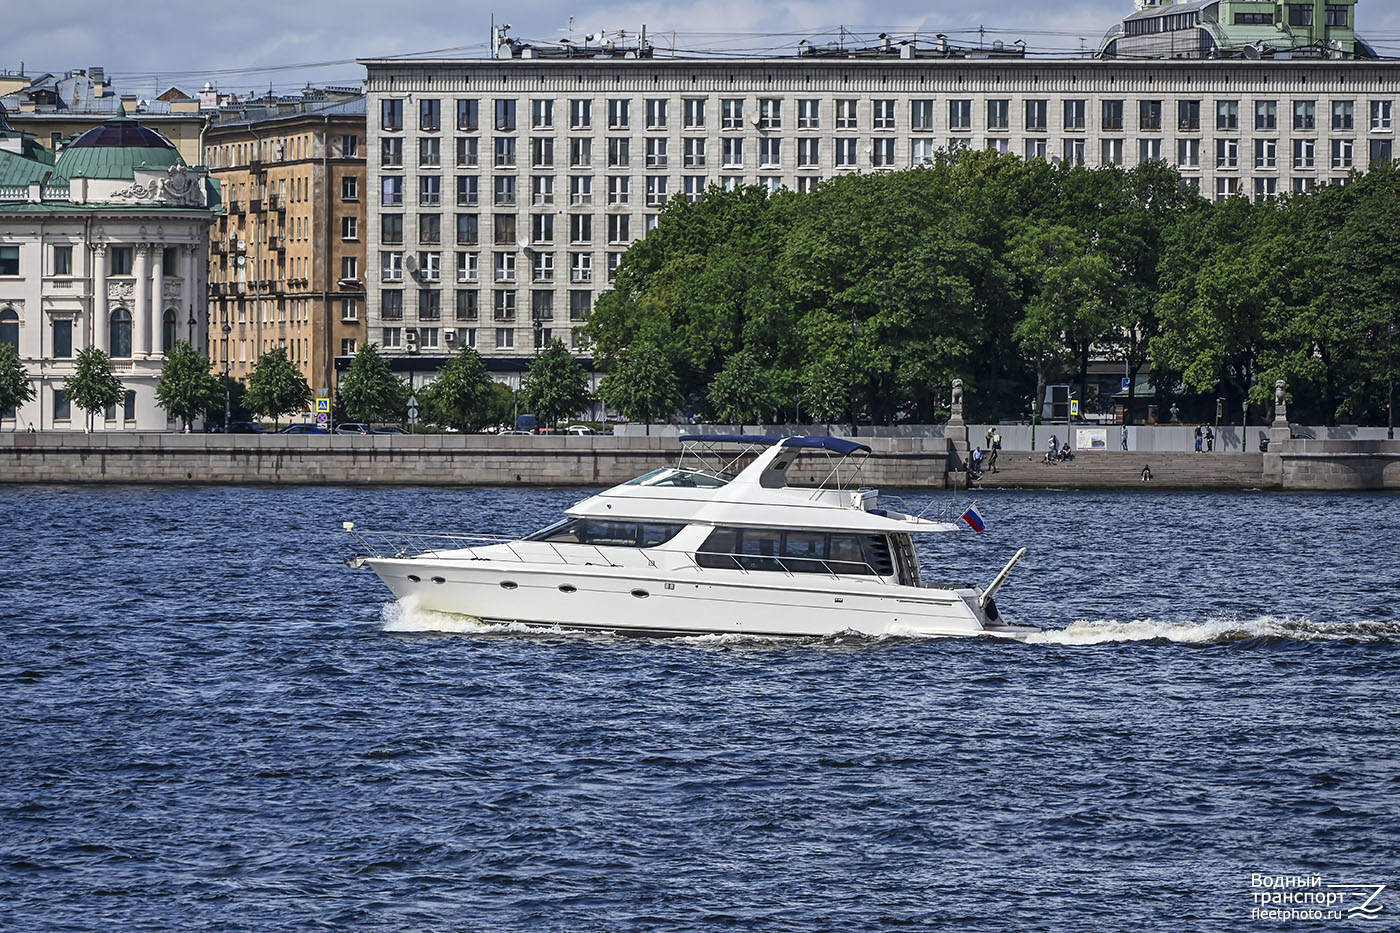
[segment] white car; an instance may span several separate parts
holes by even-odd
[[[594,435],[596,433],[593,428],[583,425],[570,425],[565,429],[565,433],[569,435],[580,436]]]

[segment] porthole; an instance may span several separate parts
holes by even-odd
[[[433,583],[438,584],[442,584],[446,582],[444,577],[439,576],[435,576],[431,578]]]
[[[639,588],[631,590],[631,595],[638,598],[647,598],[649,595],[648,591]]]
[[[415,574],[410,574],[406,576],[408,580],[415,583],[421,582],[421,577]]]
[[[574,585],[565,583],[558,586],[559,591],[567,594],[576,592],[576,588]]]
[[[503,589],[510,590],[515,590],[518,586],[517,582],[512,581],[501,581],[500,585]]]

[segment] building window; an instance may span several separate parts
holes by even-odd
[[[1388,131],[1392,129],[1392,101],[1371,101],[1370,105],[1371,121],[1371,130],[1376,131]]]
[[[1312,139],[1295,139],[1293,143],[1293,168],[1298,169],[1310,169],[1315,168],[1316,141]]]
[[[516,291],[497,289],[494,293],[494,320],[503,322],[516,320]]]
[[[1239,179],[1236,177],[1222,177],[1216,179],[1216,200],[1222,201],[1239,195]]]
[[[493,215],[493,241],[495,245],[514,246],[517,240],[516,215],[512,214],[498,214]]]
[[[1010,101],[1006,99],[992,99],[987,101],[987,129],[992,130],[1002,130],[1009,129],[1010,123],[1009,117]]]
[[[591,158],[592,140],[585,138],[571,138],[570,143],[570,166],[575,168],[591,166]]]
[[[1048,126],[1048,101],[1043,99],[1025,100],[1025,129],[1029,132],[1044,132]]]
[[[781,138],[771,137],[765,137],[759,140],[759,168],[775,168],[781,165]]]
[[[535,252],[532,263],[532,280],[537,283],[549,283],[555,281],[554,264],[555,258],[553,253],[543,252]]]
[[[516,281],[516,257],[514,252],[495,252],[494,257],[494,281],[500,283],[507,283]]]
[[[1239,122],[1238,117],[1238,101],[1230,100],[1226,101],[1217,101],[1216,130],[1232,131],[1238,129]]]
[[[474,137],[456,137],[456,166],[461,167],[475,167],[479,165],[479,140]]]
[[[554,203],[554,178],[550,176],[533,176],[531,180],[531,204],[536,205],[548,205]]]
[[[1140,115],[1140,131],[1160,131],[1162,127],[1162,102],[1158,100],[1141,100],[1139,103]]]
[[[341,303],[341,319],[345,322],[356,322],[359,318],[359,298],[344,298]]]
[[[570,181],[570,205],[576,205],[592,204],[592,176],[571,176]]]
[[[1255,101],[1255,130],[1275,130],[1277,125],[1277,101]]]
[[[456,321],[472,322],[479,320],[479,291],[472,289],[458,289],[455,294],[455,302],[454,317]]]
[[[630,197],[630,178],[626,176],[613,176],[608,178],[607,204],[612,205],[628,204]]]
[[[1383,162],[1390,162],[1393,157],[1392,139],[1371,139],[1369,143],[1369,156],[1370,164],[1373,168]]]
[[[402,214],[381,214],[381,243],[388,245],[398,245],[404,242],[404,226]]]
[[[570,243],[589,243],[592,239],[592,216],[588,214],[569,214],[570,226]]]
[[[512,137],[494,137],[494,165],[499,168],[507,168],[516,166],[516,139]]]
[[[554,292],[545,290],[536,290],[531,293],[531,316],[533,321],[552,321],[554,309]]]
[[[1303,194],[1309,193],[1315,190],[1316,186],[1316,179],[1309,177],[1299,177],[1292,180],[1292,189],[1294,193]]]
[[[592,101],[588,99],[571,99],[570,104],[570,127],[574,130],[591,128],[592,124],[591,113]]]
[[[441,126],[441,104],[440,99],[424,98],[419,100],[420,114],[420,129],[424,131],[435,132],[439,131]]]
[[[743,164],[743,148],[744,140],[740,138],[726,138],[721,141],[722,167],[727,168],[741,168]]]
[[[721,104],[721,128],[725,130],[743,129],[743,99],[722,99]]]
[[[653,176],[646,176],[646,197],[645,202],[647,207],[658,207],[664,205],[668,197],[668,176]]]
[[[688,99],[683,101],[683,126],[688,129],[703,128],[706,124],[706,101],[702,99]]]
[[[395,132],[403,130],[403,99],[383,99],[381,103],[381,130]]]
[[[1238,168],[1238,139],[1230,138],[1218,138],[1216,142],[1216,168]]]
[[[819,167],[819,139],[815,137],[805,137],[797,139],[797,167],[803,168]]]
[[[115,276],[131,276],[133,269],[133,248],[126,246],[111,247],[110,254],[110,269],[109,274]],[[14,251],[14,259],[13,272],[5,272],[6,267],[4,261],[4,247],[0,247],[0,275],[9,274],[18,274],[18,247],[11,247]]]
[[[441,240],[441,219],[439,214],[418,214],[418,241],[423,244],[439,244]]]
[[[358,201],[359,197],[358,190],[358,178],[354,177],[342,178],[341,189],[341,199],[344,201]]]
[[[570,256],[570,281],[575,284],[592,282],[592,254],[583,252],[572,252]]]
[[[1304,4],[1290,3],[1288,7],[1288,23],[1290,27],[1309,26],[1313,25],[1313,4]]]
[[[399,327],[386,327],[382,329],[382,344],[385,349],[399,349],[401,345],[401,339],[402,329]]]
[[[1086,102],[1081,99],[1064,100],[1064,130],[1069,131],[1083,131],[1086,127]]]
[[[73,349],[72,336],[73,322],[67,318],[52,321],[53,345],[53,357],[59,359],[67,359],[73,357]],[[173,349],[173,342],[166,344],[166,350]],[[170,315],[174,312],[167,311],[166,315]]]
[[[1121,131],[1123,127],[1123,115],[1124,109],[1122,100],[1104,100],[1101,107],[1101,128],[1105,131]]]
[[[1333,139],[1331,143],[1331,167],[1335,169],[1351,168],[1354,161],[1354,141],[1350,139]]]
[[[403,139],[399,137],[387,137],[381,139],[381,167],[401,167],[403,163]]]
[[[479,206],[479,176],[456,176],[456,200],[457,206]]]
[[[1349,7],[1344,4],[1326,4],[1324,10],[1324,24],[1328,27],[1346,27],[1348,24],[1348,13]]]
[[[1064,162],[1072,166],[1085,164],[1085,139],[1076,137],[1074,138],[1066,138],[1062,140],[1062,149]]]
[[[697,168],[706,166],[706,140],[702,138],[687,138],[683,141],[683,166],[687,168]]]
[[[701,176],[687,175],[682,177],[683,189],[683,194],[689,202],[694,203],[698,201],[703,194],[706,184],[706,180],[705,176]]]
[[[1197,100],[1183,100],[1178,102],[1178,130],[1189,132],[1198,132],[1200,128],[1200,116],[1201,102]]]
[[[949,101],[949,130],[970,130],[972,125],[972,101],[968,99],[954,99]]]
[[[419,289],[418,294],[418,320],[423,321],[439,321],[441,314],[441,292],[437,289]]]
[[[512,132],[516,129],[516,101],[512,99],[496,99],[494,103],[494,126],[497,131]]]
[[[342,228],[341,239],[349,241],[358,239],[358,219],[354,216],[346,216],[341,218],[342,222]]]
[[[340,282],[355,282],[358,278],[358,257],[352,256],[341,257]]]
[[[512,175],[496,175],[493,181],[494,193],[493,202],[496,207],[515,207],[517,202],[516,183],[516,177]]]
[[[404,202],[403,193],[403,176],[383,176],[381,180],[381,206],[402,206]]]
[[[1101,165],[1123,165],[1123,139],[1103,139],[1101,143]]]
[[[1008,154],[1010,151],[1010,139],[1006,137],[987,137],[985,149],[1002,154]]]
[[[1025,156],[1026,160],[1037,159],[1046,159],[1048,155],[1048,140],[1044,138],[1027,138],[1025,141]]]
[[[433,251],[421,251],[417,253],[418,275],[419,281],[426,282],[439,282],[441,277],[440,268],[440,253]]]
[[[54,417],[55,421],[71,421],[71,402],[69,396],[65,391],[56,389],[54,392]]]
[[[934,101],[930,99],[917,99],[910,102],[910,127],[912,131],[930,131],[934,129]]]
[[[354,356],[357,352],[357,340],[354,338],[342,338],[341,345],[341,356]]]
[[[510,328],[496,328],[496,346],[498,350],[510,350],[514,349],[515,343],[515,336],[514,329]]]
[[[456,252],[457,278],[458,283],[476,283],[479,278],[479,254],[475,252],[465,251]]]
[[[591,291],[583,290],[569,291],[570,305],[570,322],[577,323],[586,320],[591,306]]]
[[[1272,169],[1277,167],[1277,140],[1270,138],[1256,139],[1254,143],[1254,164],[1256,168]]]
[[[758,102],[758,129],[763,130],[781,129],[782,121],[781,110],[782,100],[773,98],[761,98]]]
[[[612,137],[607,140],[607,164],[609,168],[616,168],[627,167],[630,163],[630,140],[622,137]]]
[[[550,137],[537,137],[531,139],[531,166],[539,168],[552,167],[554,163],[554,139]]]
[[[614,214],[607,217],[607,232],[608,242],[612,244],[629,242],[629,217],[625,214]]]
[[[796,102],[797,110],[797,129],[820,129],[820,99],[800,99]]]
[[[870,149],[871,165],[875,167],[890,167],[895,165],[895,139],[891,137],[872,138]],[[772,163],[776,167],[777,163]]]
[[[835,126],[839,129],[854,129],[858,127],[857,104],[857,99],[836,99],[835,104]]]
[[[479,241],[479,218],[477,214],[471,213],[460,213],[455,216],[456,240],[457,245],[476,245]]]
[[[403,253],[395,251],[381,251],[381,282],[401,282],[403,277],[402,268],[402,261]]]
[[[1333,130],[1350,130],[1354,128],[1353,101],[1332,101],[1332,118],[1331,125]]]
[[[1315,101],[1308,100],[1306,101],[1294,101],[1293,106],[1293,130],[1315,130]]]
[[[664,99],[648,99],[645,105],[647,129],[665,129],[668,125],[668,101]]]
[[[628,128],[630,120],[630,101],[626,99],[609,99],[608,104],[608,129],[613,130],[624,129]],[[575,124],[575,128],[579,128],[579,124]]]
[[[858,163],[857,147],[858,141],[854,138],[836,138],[835,143],[835,163],[837,167],[849,168],[856,167]]]
[[[456,104],[456,129],[463,132],[476,132],[479,128],[479,101],[475,99],[457,99]]]
[[[548,245],[554,243],[554,227],[555,215],[551,213],[537,213],[531,215],[531,244]]]
[[[537,99],[531,101],[531,124],[534,129],[545,129],[553,127],[553,117],[554,101],[550,99]]]
[[[796,180],[796,188],[797,192],[805,194],[815,192],[820,182],[820,176],[799,176]]]
[[[668,163],[668,140],[664,138],[647,138],[645,142],[646,146],[646,168],[657,168],[666,167]]]
[[[118,308],[111,312],[109,331],[109,345],[112,358],[132,358],[132,317],[130,312],[122,308]]]
[[[73,271],[72,266],[72,246],[53,246],[53,276],[71,276]]]

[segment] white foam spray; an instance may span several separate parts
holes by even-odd
[[[1252,618],[1223,617],[1194,620],[1167,621],[1148,618],[1125,621],[1107,619],[1078,621],[1063,629],[1049,630],[1028,636],[1028,643],[1072,645],[1087,645],[1154,640],[1191,644],[1209,644],[1256,638],[1272,638],[1306,642],[1349,640],[1379,642],[1400,640],[1400,621],[1358,621],[1326,622],[1266,615]]]

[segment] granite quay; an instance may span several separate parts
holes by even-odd
[[[34,432],[0,434],[0,483],[47,483],[430,485],[613,485],[675,460],[681,451],[677,437],[473,435],[348,436]],[[1166,451],[1080,451],[1073,461],[1045,465],[1031,451],[1002,451],[997,473],[985,472],[970,485],[978,487],[1384,490],[1400,489],[1400,441],[1289,440],[1273,445],[1270,452],[1197,454]],[[958,456],[944,436],[859,438],[874,449],[860,473],[859,482],[879,488],[962,488],[969,483]],[[813,486],[830,467],[811,457],[798,482]]]

